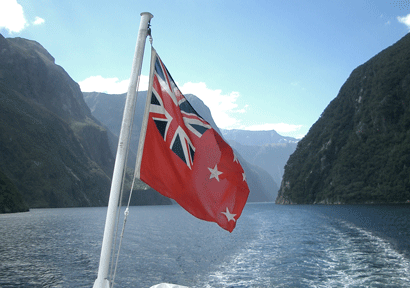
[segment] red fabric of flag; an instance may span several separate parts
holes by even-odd
[[[245,173],[232,149],[222,138],[192,107],[176,85],[171,76],[154,49],[152,49],[150,81],[137,161],[137,174],[139,178],[151,187],[163,195],[173,199],[194,216],[203,220],[216,222],[221,227],[231,232],[235,228],[236,222],[241,214],[249,194]]]

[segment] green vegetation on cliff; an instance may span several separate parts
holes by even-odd
[[[84,101],[79,87],[62,68],[54,63],[54,58],[39,44],[33,41],[19,38],[5,38],[0,36],[0,169],[18,189],[26,203],[32,208],[45,207],[101,206],[107,203],[110,184],[110,178],[114,161],[108,143],[107,131],[93,117]]]
[[[399,41],[354,70],[340,90],[339,94],[328,106],[306,136],[300,141],[296,150],[291,156],[286,165],[282,183],[276,203],[402,203],[410,199],[410,33]]]
[[[28,206],[24,201],[22,196],[15,185],[0,171],[0,213],[5,213],[24,212],[29,210]]]
[[[37,42],[19,38],[4,38],[0,33],[0,169],[17,188],[23,200],[32,208],[102,206],[107,205],[114,163],[115,147],[118,140],[94,117],[84,100],[80,87],[60,66],[56,65],[53,57]],[[149,190],[147,186],[139,182],[135,192],[135,200],[131,204],[170,204],[171,200],[158,197],[158,192]]]

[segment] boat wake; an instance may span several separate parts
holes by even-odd
[[[410,261],[406,256],[395,250],[392,244],[371,232],[346,221],[321,215],[306,215],[306,211],[297,211],[293,214],[288,214],[286,219],[271,210],[253,215],[258,221],[258,235],[241,250],[219,266],[213,272],[208,275],[208,281],[205,287],[357,287],[368,287],[374,285],[397,287],[410,287]]]

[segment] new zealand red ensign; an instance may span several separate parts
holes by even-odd
[[[245,173],[232,149],[212,127],[193,108],[178,88],[167,69],[153,48],[152,48],[150,82],[137,159],[137,175],[141,180],[160,193],[175,200],[185,209],[193,215],[201,219],[215,222],[223,228],[231,232],[235,228],[236,222],[241,214],[249,194]]]

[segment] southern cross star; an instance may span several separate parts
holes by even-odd
[[[233,154],[234,156],[233,162],[235,162],[239,163],[239,161],[236,154],[235,153]]]
[[[209,180],[210,179],[215,178],[219,183],[219,175],[223,173],[223,172],[218,171],[217,165],[217,163],[213,169],[212,168],[208,168],[211,173]]]
[[[226,207],[226,212],[220,212],[223,214],[227,217],[228,222],[232,220],[235,222],[236,222],[236,219],[234,217],[237,215],[235,214],[230,213],[228,207]]]
[[[246,181],[246,176],[245,172],[241,174],[243,175],[243,181]]]

